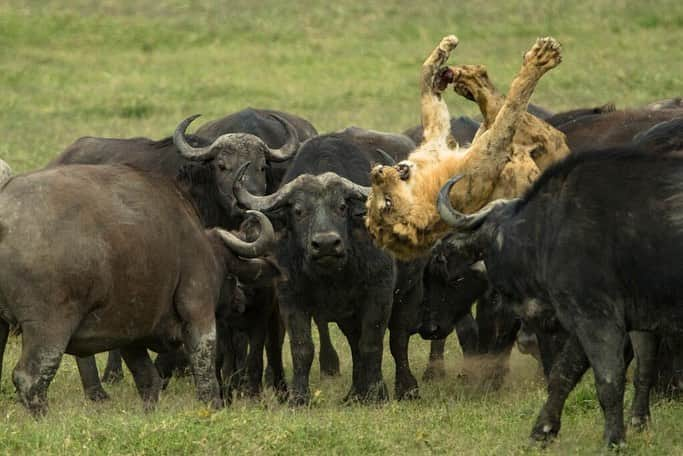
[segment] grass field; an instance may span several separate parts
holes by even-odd
[[[486,64],[496,85],[504,90],[519,67],[522,55],[538,35],[553,35],[564,44],[564,63],[541,80],[533,101],[554,110],[613,102],[619,107],[636,106],[653,100],[683,94],[683,2],[671,0],[645,2],[628,0],[483,2],[401,1],[396,2],[235,0],[222,5],[208,0],[179,1],[3,0],[0,4],[0,156],[19,172],[39,168],[79,136],[169,136],[178,121],[198,111],[211,119],[248,106],[276,108],[305,116],[323,133],[353,125],[398,132],[419,122],[417,78],[421,61],[444,34],[455,33],[461,40],[451,62]],[[267,395],[260,401],[238,400],[231,408],[212,414],[198,405],[188,379],[175,380],[164,394],[157,412],[144,414],[129,375],[124,384],[108,388],[113,400],[96,406],[83,399],[74,361],[67,356],[50,390],[51,412],[46,419],[35,423],[15,400],[9,375],[19,353],[19,340],[10,340],[0,392],[0,453],[55,453],[176,454],[180,453],[369,454],[517,454],[542,451],[528,444],[527,435],[546,394],[531,359],[514,353],[510,378],[502,390],[490,393],[470,390],[456,379],[462,355],[452,340],[447,351],[448,380],[422,386],[422,400],[375,407],[338,405],[350,382],[350,356],[345,343],[335,330],[335,341],[342,357],[342,378],[320,382],[316,363],[311,378],[315,399],[309,408],[291,409]],[[601,451],[602,418],[591,380],[584,380],[567,402],[561,436],[545,453],[593,454]],[[682,454],[682,403],[661,400],[654,406],[652,427],[641,435],[629,431],[627,453]],[[419,377],[426,364],[428,343],[415,339],[410,347],[413,370]],[[452,114],[474,114],[474,105],[452,94],[447,95]],[[387,348],[384,363],[385,377],[392,388],[394,367]]]

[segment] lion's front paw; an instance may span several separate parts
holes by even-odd
[[[439,45],[439,49],[446,53],[446,54],[450,54],[451,51],[456,48],[459,42],[458,38],[454,35],[450,35],[443,37]]]
[[[546,37],[542,38],[538,38],[534,45],[524,56],[524,66],[532,66],[547,71],[557,66],[561,61],[561,46],[558,41],[551,37]]]
[[[407,160],[405,160],[398,163],[395,167],[397,169],[400,179],[405,181],[410,178],[412,168],[414,168],[414,163]]]

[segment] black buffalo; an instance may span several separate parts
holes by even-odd
[[[276,193],[264,197],[250,194],[238,180],[234,189],[238,200],[247,208],[261,208],[272,220],[280,236],[277,251],[278,262],[287,278],[277,286],[281,312],[290,336],[294,374],[289,399],[296,404],[306,403],[310,399],[309,374],[314,351],[311,335],[311,318],[316,315],[321,321],[336,322],[348,340],[353,358],[352,388],[346,399],[382,400],[388,397],[381,370],[384,334],[390,317],[395,279],[395,264],[388,255],[374,246],[363,224],[365,201],[368,192],[370,161],[359,148],[335,134],[315,137],[303,144]]]
[[[158,400],[160,380],[146,350],[164,351],[183,342],[189,354],[199,399],[219,408],[222,404],[214,364],[216,338],[215,311],[224,278],[230,273],[243,274],[241,262],[235,255],[257,256],[266,250],[273,238],[272,228],[264,216],[258,213],[263,226],[263,236],[253,243],[247,243],[221,229],[205,230],[189,197],[171,180],[123,166],[74,166],[49,169],[14,177],[3,186],[0,197],[0,328],[5,335],[11,326],[22,333],[22,354],[12,376],[21,401],[34,415],[47,412],[47,389],[59,366],[63,353],[84,356],[119,347],[134,377],[139,393],[148,408]],[[269,268],[257,260],[246,261],[246,279]]]
[[[569,148],[574,152],[598,148],[603,148],[627,145],[631,143],[636,135],[662,122],[668,121],[683,116],[683,109],[654,110],[644,109],[636,110],[623,110],[583,116],[564,123],[555,127],[566,135]]]
[[[212,140],[195,135],[187,137],[185,132],[190,123],[199,116],[195,115],[183,120],[177,127],[173,136],[156,141],[146,138],[131,138],[127,139],[84,137],[77,140],[46,167],[50,167],[74,164],[127,164],[142,170],[161,174],[177,180],[187,189],[198,208],[205,226],[218,226],[228,229],[238,228],[243,219],[244,212],[237,207],[232,192],[232,185],[237,170],[242,163],[249,161],[253,163],[246,184],[253,193],[265,194],[267,185],[266,172],[270,162],[288,161],[296,152],[299,142],[298,136],[293,126],[283,118],[275,117],[288,132],[286,143],[278,149],[271,149],[258,137],[245,133],[229,133]]]
[[[391,315],[388,325],[390,332],[390,349],[396,365],[395,376],[395,394],[398,399],[418,398],[419,393],[417,380],[411,372],[408,354],[409,338],[416,332],[421,320],[421,304],[423,297],[423,278],[425,266],[429,259],[425,259],[409,262],[396,261],[397,276]],[[350,127],[327,137],[334,138],[357,148],[370,164],[379,163],[385,165],[392,165],[406,158],[415,148],[415,143],[406,135],[382,132],[355,127]],[[443,342],[435,341],[432,345],[431,353],[434,363],[425,373],[427,378],[439,374],[434,367],[439,364],[439,359],[443,353]],[[464,339],[474,338],[472,322],[462,321],[458,335]],[[326,347],[321,339],[321,352],[334,352],[332,347]]]
[[[472,118],[465,116],[461,116],[459,117],[452,117],[450,121],[451,127],[451,135],[457,143],[464,146],[471,143],[475,135],[479,128],[480,124]],[[415,144],[421,144],[423,140],[423,128],[421,124],[405,131],[404,134],[411,138]]]
[[[607,104],[590,108],[579,108],[557,113],[545,119],[544,120],[553,127],[558,128],[559,126],[585,116],[593,116],[613,112],[617,109],[613,103],[609,103]]]
[[[683,298],[683,278],[680,260],[683,254],[683,158],[680,153],[656,154],[636,149],[615,148],[591,153],[575,154],[547,170],[521,199],[494,202],[475,214],[465,216],[450,208],[448,194],[459,177],[452,179],[439,196],[439,207],[442,217],[455,228],[460,238],[483,253],[490,280],[501,293],[524,303],[523,313],[532,314],[550,308],[570,337],[549,376],[549,397],[534,427],[532,438],[545,439],[558,433],[564,400],[580,378],[587,364],[593,368],[598,396],[605,416],[605,439],[611,444],[618,444],[624,440],[623,403],[626,364],[624,349],[628,332],[636,332],[641,340],[634,344],[639,373],[632,413],[635,423],[645,422],[649,414],[649,389],[652,384],[657,347],[656,340],[648,335],[680,331],[683,315],[680,304]]]
[[[425,259],[409,262],[396,261],[397,276],[391,315],[388,325],[390,333],[390,349],[396,365],[395,376],[395,394],[398,399],[416,398],[419,394],[418,383],[411,371],[408,355],[409,338],[416,333],[421,320],[422,304],[424,297],[423,286],[424,278],[427,274],[425,267],[429,259]],[[392,165],[406,158],[415,148],[415,143],[406,135],[374,131],[356,127],[349,127],[332,135],[333,137],[356,147],[370,163],[379,163],[385,165]],[[479,344],[476,323],[470,319],[464,318],[457,325],[459,339],[468,355],[473,346]],[[441,376],[444,344],[443,340],[436,340],[431,343],[430,363],[423,377],[428,379]],[[321,338],[321,353],[325,352],[334,353],[332,346],[326,347],[326,343]],[[488,321],[484,316],[487,312],[481,311],[482,321]]]
[[[499,388],[508,369],[507,362],[520,324],[518,318],[504,306],[499,295],[490,286],[483,263],[476,257],[474,252],[466,252],[462,249],[455,250],[448,241],[444,241],[437,244],[434,248],[424,275],[425,296],[422,305],[422,321],[418,331],[424,339],[432,340],[445,339],[455,328],[466,359],[464,371],[488,387]],[[468,330],[469,321],[472,317],[471,311],[475,301],[477,305],[476,321],[472,330]]]
[[[207,122],[197,129],[196,135],[206,139],[212,141],[225,134],[232,133],[246,133],[251,134],[259,138],[270,148],[280,148],[285,147],[294,132],[300,143],[318,134],[314,126],[307,120],[293,114],[275,110],[247,108],[224,117]],[[267,169],[267,188],[266,193],[271,193],[277,190],[290,162],[273,162]]]

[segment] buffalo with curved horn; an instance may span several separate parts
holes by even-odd
[[[679,262],[683,252],[683,232],[680,214],[683,210],[683,160],[675,143],[663,151],[646,141],[640,148],[619,147],[575,154],[547,169],[520,199],[494,201],[476,213],[465,215],[451,208],[449,194],[460,176],[450,179],[440,192],[437,205],[443,220],[457,230],[458,242],[469,243],[484,259],[491,284],[503,295],[521,304],[515,311],[526,319],[543,314],[555,316],[569,336],[548,377],[548,398],[532,430],[532,439],[550,440],[560,431],[562,410],[567,397],[589,367],[593,369],[597,392],[605,417],[604,437],[609,445],[620,445],[625,438],[623,405],[627,360],[624,347],[630,335],[638,365],[634,399],[631,411],[631,424],[640,428],[650,419],[649,394],[657,369],[657,336],[676,336],[683,322],[679,304],[683,301],[683,278]],[[628,192],[613,191],[628,188]]]
[[[294,375],[290,390],[290,402],[303,405],[310,399],[309,374],[314,352],[310,320],[336,322],[349,341],[353,359],[352,386],[346,400],[385,400],[387,393],[381,370],[383,338],[391,312],[395,279],[395,264],[389,256],[374,246],[363,224],[364,207],[368,192],[370,158],[358,147],[337,133],[312,138],[304,143],[284,177],[282,186],[274,193],[266,196],[256,195],[246,189],[242,177],[250,165],[242,166],[234,185],[235,197],[242,206],[263,211],[273,221],[280,239],[276,247],[278,263],[287,279],[277,285],[281,313],[290,337]]]
[[[248,171],[245,184],[252,193],[262,194],[266,191],[270,162],[291,156],[298,146],[299,136],[288,121],[283,118],[280,122],[289,133],[280,148],[270,148],[259,137],[245,133],[236,133],[225,135],[210,141],[202,137],[185,134],[187,128],[198,115],[192,115],[178,124],[173,136],[157,141],[144,138],[121,139],[88,137],[80,138],[49,164],[48,168],[65,165],[82,164],[127,164],[148,172],[164,175],[174,180],[188,193],[198,210],[202,224],[206,227],[219,227],[230,230],[239,229],[246,215],[237,205],[232,193],[232,185],[236,171],[241,163],[249,160],[253,165]],[[95,401],[107,397],[94,369],[94,360],[89,360],[87,367],[84,360],[80,360],[86,394]],[[111,356],[104,377],[115,380],[121,376],[120,357]],[[284,374],[280,367],[275,365],[276,377],[283,378]],[[251,376],[260,379],[261,373]]]
[[[193,160],[212,160],[222,149],[233,147],[233,143],[238,143],[248,137],[257,137],[249,133],[227,133],[222,135],[217,138],[209,145],[200,147],[193,146],[185,139],[185,134],[187,127],[201,114],[195,114],[182,121],[177,127],[173,136],[173,141],[183,157]],[[297,132],[291,124],[281,116],[271,115],[283,125],[287,134],[287,141],[279,148],[270,148],[259,138],[266,150],[266,157],[269,161],[276,162],[283,162],[291,159],[296,152],[299,146],[299,140]]]
[[[22,332],[22,355],[14,371],[13,380],[21,400],[34,415],[43,415],[47,410],[47,389],[65,353],[83,357],[118,347],[131,371],[146,408],[153,407],[158,400],[161,383],[146,348],[162,352],[184,344],[189,356],[199,399],[216,407],[223,406],[215,371],[216,328],[215,314],[220,300],[229,299],[236,290],[225,286],[226,276],[247,282],[276,277],[280,273],[269,261],[253,259],[243,266],[239,256],[257,256],[267,252],[274,236],[273,228],[263,214],[254,212],[260,225],[260,237],[252,242],[244,242],[220,228],[205,229],[189,196],[169,178],[119,165],[96,166],[74,165],[43,170],[18,176],[6,183],[0,196],[0,212],[4,228],[0,246],[0,291],[13,299],[0,302],[0,329],[3,334],[11,326]],[[29,286],[35,279],[46,286]],[[18,260],[16,251],[28,252]],[[31,275],[19,273],[31,269]]]
[[[319,186],[326,187],[334,185],[342,187],[348,196],[362,200],[366,199],[370,191],[370,187],[360,185],[353,182],[332,172],[329,172],[318,175],[304,174],[283,185],[278,191],[272,194],[263,196],[251,194],[244,186],[244,177],[251,163],[246,161],[238,170],[233,188],[234,193],[239,203],[246,207],[259,211],[267,212],[275,210],[290,202],[289,197],[295,190],[311,186]]]

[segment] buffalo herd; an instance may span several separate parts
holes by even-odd
[[[528,102],[542,75],[561,63],[561,48],[553,38],[539,39],[527,53],[507,96],[498,94],[483,65],[445,65],[458,40],[450,35],[428,56],[421,73],[422,124],[399,133],[379,132],[354,126],[321,135],[306,119],[286,112],[248,108],[187,131],[197,114],[179,122],[172,135],[164,139],[80,137],[42,169],[14,176],[0,159],[0,373],[8,336],[20,333],[23,349],[11,376],[19,399],[35,417],[47,413],[47,391],[65,353],[75,356],[86,396],[93,401],[107,399],[93,355],[109,351],[103,382],[122,378],[122,360],[130,371],[145,409],[152,409],[173,374],[192,374],[198,400],[216,409],[230,403],[235,392],[256,397],[266,385],[295,407],[311,401],[309,378],[314,355],[313,321],[319,333],[321,374],[339,375],[339,360],[327,327],[335,322],[349,343],[352,358],[351,387],[343,401],[379,402],[391,397],[381,371],[386,330],[395,367],[394,398],[419,399],[419,387],[408,358],[409,337],[418,334],[432,343],[424,381],[443,376],[444,340],[455,330],[463,352],[465,368],[477,365],[475,377],[495,389],[503,383],[512,346],[537,357],[549,393],[530,434],[532,439],[546,443],[559,433],[565,399],[590,367],[593,371],[597,395],[604,415],[606,444],[619,446],[625,439],[623,404],[627,368],[632,359],[636,368],[630,423],[636,430],[648,425],[651,389],[670,395],[683,389],[683,369],[679,331],[683,328],[683,105],[678,97],[620,110],[610,103],[555,113]],[[477,103],[482,117],[450,116],[442,94],[451,85],[458,94]],[[285,332],[291,345],[292,381],[286,381],[282,354]]]

